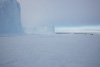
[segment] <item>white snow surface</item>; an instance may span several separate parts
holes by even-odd
[[[0,67],[100,67],[100,35],[96,35],[98,34],[91,36],[93,35],[83,35],[65,34],[59,34],[61,35],[45,36],[23,36],[5,37],[0,37]]]

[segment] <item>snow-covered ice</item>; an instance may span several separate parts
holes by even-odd
[[[23,36],[5,37],[0,37],[0,67],[100,67],[100,35],[98,34],[91,36],[93,35],[84,35],[66,34],[62,34],[58,35],[56,34],[52,36]]]

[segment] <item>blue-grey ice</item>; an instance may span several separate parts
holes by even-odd
[[[21,33],[22,31],[21,18],[21,13],[20,15],[21,10],[20,9],[20,4],[16,1],[18,0],[0,0],[0,34],[3,33],[1,34],[8,33]]]

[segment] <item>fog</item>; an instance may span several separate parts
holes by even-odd
[[[21,8],[21,12],[22,22],[23,26],[28,26],[28,27],[32,26],[41,25],[46,24],[44,25],[52,24],[56,26],[56,27],[67,26],[67,27],[72,26],[87,26],[100,25],[100,0],[62,0],[64,1],[60,0],[17,0],[20,2]]]
[[[100,7],[99,9],[100,4],[100,0],[62,0],[64,1],[58,0],[18,0],[19,2],[18,4],[17,0],[0,0],[0,67],[100,67]],[[62,32],[66,32],[67,33],[62,33]],[[56,33],[59,32],[61,33]]]

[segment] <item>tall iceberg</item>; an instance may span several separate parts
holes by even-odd
[[[21,17],[20,12],[21,11],[20,8],[20,4],[16,1],[18,0],[0,0],[0,33],[22,33]]]

